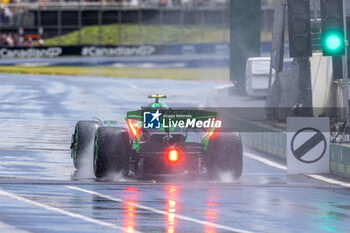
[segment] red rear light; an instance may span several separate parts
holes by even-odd
[[[209,137],[212,137],[214,135],[214,131],[210,131],[212,132],[209,132],[208,136],[209,134]]]
[[[178,150],[174,149],[172,149],[168,151],[168,155],[166,156],[168,156],[168,160],[171,162],[177,162],[179,159],[179,154]]]
[[[128,123],[127,123],[130,131],[136,138],[138,134],[137,128],[134,124],[133,121],[129,120],[128,119]]]

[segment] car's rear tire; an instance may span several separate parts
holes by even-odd
[[[73,135],[72,136],[71,152],[71,156],[73,160],[73,163],[76,169],[80,169],[82,166],[83,161],[86,156],[91,156],[92,159],[93,151],[93,144],[95,133],[100,124],[96,121],[78,121],[75,127],[75,130]]]
[[[94,173],[97,178],[101,178],[107,175],[112,172],[120,173],[124,177],[128,175],[129,169],[130,145],[129,135],[124,129],[116,127],[100,127],[96,132],[94,147]]]
[[[220,173],[226,173],[230,175],[233,179],[237,179],[241,176],[242,172],[243,162],[243,155],[242,142],[240,137],[238,133],[216,133],[209,141],[207,151],[207,172],[210,179],[217,179],[220,177]]]

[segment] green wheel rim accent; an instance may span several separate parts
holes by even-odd
[[[94,172],[96,176],[97,161],[98,153],[98,131],[96,131],[95,137],[94,148],[95,148],[94,155],[95,153],[94,160]]]
[[[72,157],[74,159],[76,159],[76,156],[78,144],[78,131],[79,133],[78,127],[78,123],[75,128],[75,134],[74,145],[72,149],[73,150]]]

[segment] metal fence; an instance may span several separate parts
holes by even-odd
[[[229,2],[224,0],[131,0],[75,1],[32,1],[28,0],[21,3],[12,3],[1,5],[0,14],[0,46],[18,46],[53,45],[114,44],[155,44],[190,43],[229,42]],[[273,15],[272,5],[266,2],[262,8],[262,40],[270,40]]]

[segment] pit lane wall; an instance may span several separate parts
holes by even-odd
[[[242,132],[242,138],[245,145],[256,150],[269,154],[282,159],[286,161],[286,140],[287,134],[275,128],[261,124],[249,123],[250,131]],[[341,177],[350,178],[350,146],[348,145],[330,144],[330,172]]]
[[[332,73],[332,57],[325,57],[319,53],[314,53],[310,60],[311,68],[311,72],[313,103],[313,107],[320,110],[334,107],[335,106],[341,108],[343,103],[341,89],[337,84],[333,82]],[[243,139],[246,145],[259,151],[267,153],[282,159],[286,160],[286,140],[287,134],[283,131],[265,124],[250,122],[247,124],[249,128],[241,130]],[[342,144],[343,145],[335,144],[330,144],[330,172],[333,174],[348,178],[350,178],[350,145]],[[318,112],[318,114],[328,114],[325,112]],[[242,123],[244,126],[246,123]]]

